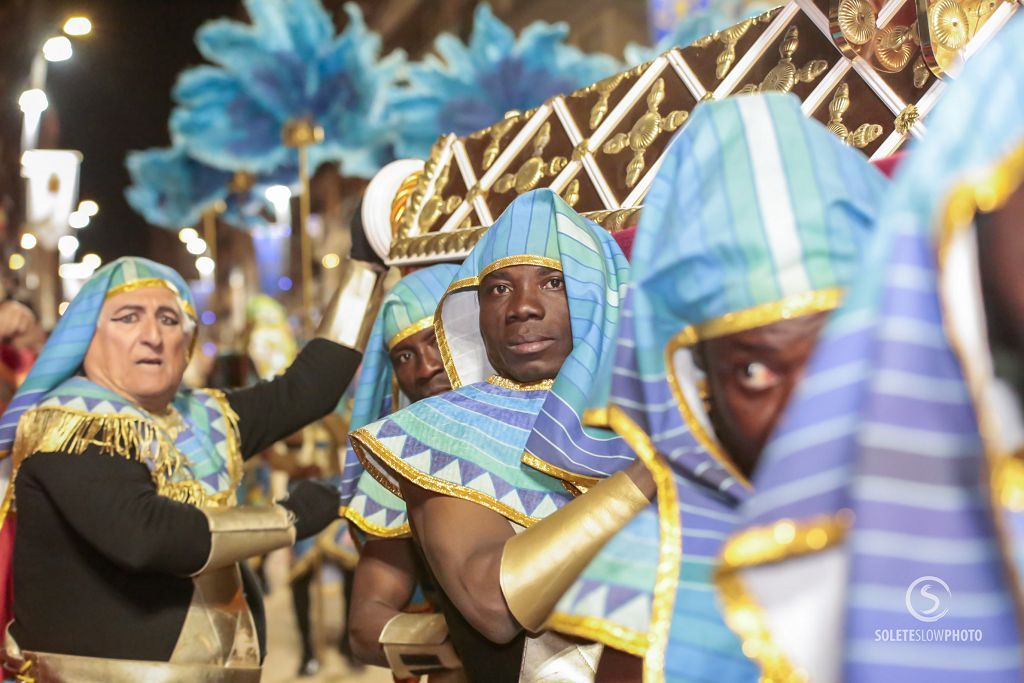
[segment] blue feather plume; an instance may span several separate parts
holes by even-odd
[[[234,173],[211,167],[190,157],[183,148],[158,148],[128,153],[126,163],[132,183],[124,192],[129,204],[151,224],[173,230],[196,224],[201,220],[203,213],[222,203],[219,219],[236,227],[249,230],[267,224],[265,217],[271,208],[265,196],[266,188],[276,184],[293,185],[298,168],[285,166],[268,173],[255,175],[249,188],[244,191],[232,191],[230,186]]]
[[[196,42],[201,54],[211,63],[182,72],[172,94],[179,105],[170,118],[173,141],[196,159],[214,167],[232,171],[267,172],[296,162],[296,151],[283,145],[282,130],[289,120],[309,119],[324,129],[324,142],[310,147],[310,170],[325,162],[340,162],[342,174],[368,178],[393,157],[392,136],[385,113],[387,98],[405,56],[400,50],[380,60],[381,38],[367,28],[359,8],[351,3],[344,5],[349,21],[343,33],[336,35],[331,19],[318,0],[245,0],[251,25],[223,18],[206,23],[197,31]]]
[[[439,135],[450,133],[465,135],[500,121],[508,110],[524,111],[536,107],[552,96],[569,92],[597,81],[616,72],[621,67],[615,58],[602,54],[585,54],[564,42],[569,30],[565,23],[550,24],[539,21],[531,24],[518,36],[495,16],[488,5],[482,3],[475,11],[473,27],[468,46],[451,34],[441,34],[435,41],[435,49],[439,56],[429,55],[420,63],[408,67],[408,84],[398,89],[391,104],[398,137],[396,145],[398,156],[425,158]]]

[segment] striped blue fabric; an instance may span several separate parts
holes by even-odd
[[[522,446],[529,434],[539,408],[548,392],[544,390],[516,390],[482,382],[419,401],[385,419],[370,424],[352,434],[353,445],[362,450],[363,461],[379,480],[386,481],[395,493],[399,493],[393,471],[426,489],[464,498],[491,508],[515,522],[527,526],[553,512],[573,498],[558,480],[521,464]]]
[[[117,413],[137,414],[142,419],[151,419],[144,411],[129,404],[116,394],[78,376],[97,323],[102,306],[109,292],[120,286],[144,280],[154,280],[176,292],[186,314],[194,317],[194,301],[185,281],[173,269],[142,258],[126,257],[113,261],[97,271],[85,284],[61,317],[29,374],[0,420],[0,479],[4,484],[1,520],[10,508],[12,489],[9,485],[14,473],[10,455],[20,419],[28,410],[39,406],[60,407],[99,415]],[[173,445],[185,457],[175,476],[177,481],[193,478],[201,483],[209,493],[222,493],[237,483],[229,469],[237,453],[230,454],[231,428],[216,396],[207,392],[182,389],[172,400],[185,422],[185,428]],[[140,454],[146,464],[152,468],[154,463]]]
[[[398,493],[392,470],[426,488],[478,502],[521,524],[530,524],[571,499],[561,480],[521,464],[542,408],[548,406],[551,395],[557,393],[577,417],[583,410],[594,374],[611,350],[620,298],[629,269],[620,248],[605,230],[574,212],[555,192],[544,189],[527,193],[514,200],[467,256],[438,308],[435,323],[441,354],[455,391],[426,399],[353,433],[352,440],[366,466]],[[493,374],[479,328],[478,284],[484,269],[522,264],[545,265],[562,268],[574,347],[550,389],[512,389],[487,382]]]
[[[659,493],[658,504],[621,532],[629,537],[656,531],[658,544],[639,544],[623,558],[608,557],[624,550],[614,541],[601,552],[560,605],[553,622],[559,630],[585,636],[571,624],[585,621],[606,644],[630,651],[614,638],[618,628],[640,629],[646,632],[645,671],[649,679],[677,681],[752,680],[757,668],[742,653],[739,640],[726,626],[716,602],[711,573],[722,543],[737,522],[735,508],[750,495],[750,488],[715,438],[696,393],[693,376],[678,371],[670,340],[687,327],[810,292],[847,285],[854,274],[885,179],[857,151],[849,148],[819,124],[804,117],[795,96],[767,94],[700,104],[669,146],[645,203],[633,251],[633,278],[622,313],[610,387],[609,412],[623,415],[656,449],[655,465],[671,476],[672,501]],[[629,567],[645,578],[651,608],[646,622],[630,614],[630,621],[593,600],[580,600],[581,590],[613,592],[629,588]],[[672,390],[669,374],[680,388],[679,396]],[[681,532],[682,552],[674,539]],[[688,357],[688,347],[677,352]]]
[[[459,268],[452,264],[437,264],[416,271],[402,278],[385,296],[373,328],[362,363],[349,428],[354,431],[391,413],[396,385],[388,345],[391,339],[427,319],[432,320],[439,301]],[[340,479],[341,503],[345,517],[368,533],[378,535],[403,535],[409,531],[404,502],[377,482],[365,469],[350,445],[346,450]],[[400,395],[398,408],[409,402]]]
[[[1023,17],[1017,17],[969,63],[929,120],[929,135],[911,150],[881,211],[878,234],[867,256],[866,275],[830,322],[804,380],[763,457],[756,476],[757,493],[742,507],[743,531],[788,519],[799,523],[849,510],[854,521],[843,542],[849,559],[842,676],[844,680],[1011,681],[1024,676],[1020,629],[1015,617],[1018,601],[1005,559],[1020,572],[1016,557],[1019,514],[993,503],[988,472],[998,462],[987,461],[974,402],[965,377],[971,359],[959,357],[951,338],[949,310],[939,286],[944,270],[938,258],[943,218],[953,188],[981,177],[1024,144],[1024,90]],[[938,577],[949,586],[948,612],[934,624],[922,623],[907,610],[910,586],[921,577]],[[885,630],[930,628],[981,631],[982,642],[913,640],[880,643],[876,633]],[[1012,547],[1009,559],[1004,554],[998,526],[1004,524]]]

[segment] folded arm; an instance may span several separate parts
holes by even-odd
[[[515,534],[508,520],[496,512],[472,502],[427,491],[403,479],[400,487],[407,504],[412,527],[436,578],[457,609],[473,627],[494,643],[510,642],[522,628],[514,618],[502,594],[500,575],[502,552],[506,541]]]
[[[414,550],[411,539],[380,539],[367,542],[362,549],[355,571],[349,620],[351,625],[349,633],[353,654],[364,663],[384,667],[388,666],[383,648],[379,642],[380,635],[386,624],[403,610],[413,597],[416,585]]]

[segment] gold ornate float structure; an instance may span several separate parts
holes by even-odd
[[[996,33],[1020,6],[1009,0],[795,0],[577,91],[555,97],[530,112],[512,112],[489,128],[461,137],[449,134],[438,139],[422,171],[410,176],[396,195],[391,216],[393,234],[389,262],[403,266],[461,259],[516,195],[548,186],[579,211],[613,231],[633,224],[673,131],[683,125],[697,102],[737,94],[772,90],[795,93],[801,100],[804,113],[822,122],[840,138],[873,159],[893,154],[912,137],[925,134],[926,120],[949,79],[954,79],[961,65]]]

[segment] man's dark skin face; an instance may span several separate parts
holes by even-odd
[[[555,378],[573,347],[569,310],[562,272],[556,269],[531,265],[515,265],[495,271],[484,278],[479,287],[480,327],[489,361],[499,375],[523,383]]]
[[[430,327],[411,335],[394,346],[389,352],[399,387],[412,403],[451,390],[451,385],[443,366],[434,330]]]
[[[803,375],[808,360],[827,317],[827,313],[816,313],[701,342],[695,350],[694,359],[706,373],[711,401],[711,419],[716,435],[741,472],[749,478],[770,435],[786,406],[791,393]]]
[[[1024,361],[1024,185],[1014,193],[1003,207],[995,212],[979,217],[977,237],[979,262],[985,307],[988,320],[990,343]]]

